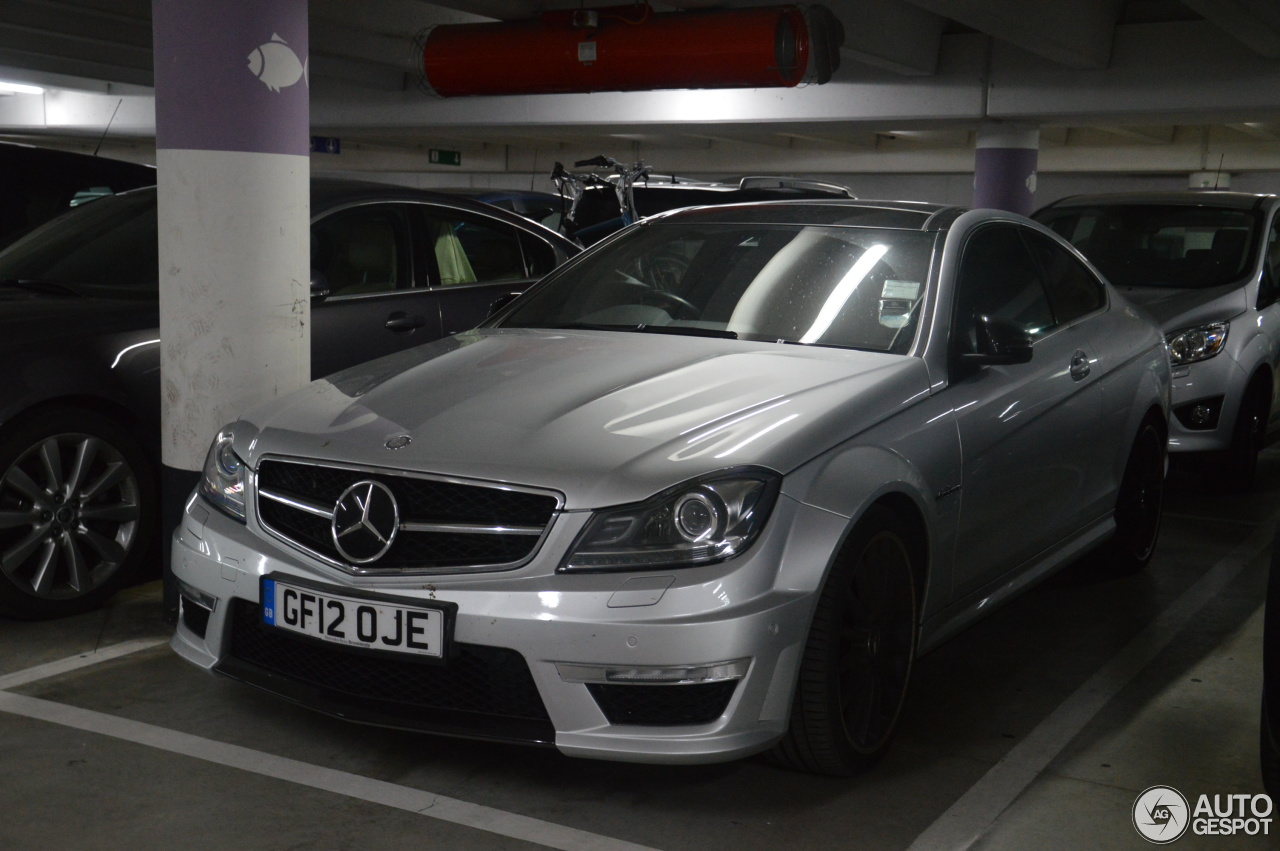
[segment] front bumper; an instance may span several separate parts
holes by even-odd
[[[605,574],[556,575],[555,567],[590,515],[570,511],[559,516],[532,562],[514,571],[460,576],[356,577],[324,564],[256,531],[252,513],[247,526],[234,521],[193,496],[173,537],[171,565],[182,590],[183,611],[171,646],[185,659],[204,668],[242,680],[312,708],[357,721],[464,736],[550,744],[569,755],[641,762],[712,762],[737,758],[765,749],[785,732],[799,663],[822,576],[846,520],[781,497],[762,536],[747,553],[726,563],[682,570]],[[286,634],[260,623],[260,578],[269,574],[346,593],[375,591],[406,603],[455,605],[452,637],[457,657],[423,674],[420,663],[381,659]],[[606,672],[704,669],[718,665],[715,683],[645,684],[604,679]],[[422,682],[383,693],[368,680],[399,682],[408,673]],[[444,686],[467,693],[462,705],[438,705]],[[803,570],[779,572],[783,560]],[[795,583],[797,573],[813,580]]]
[[[1225,351],[1207,360],[1174,368],[1168,448],[1171,453],[1198,453],[1224,451],[1230,447],[1237,415],[1249,377],[1230,353]],[[1179,415],[1181,409],[1203,402],[1213,413],[1209,428],[1194,428]]]

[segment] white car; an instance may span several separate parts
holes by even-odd
[[[1258,453],[1280,424],[1280,258],[1280,200],[1277,196],[1215,191],[1188,191],[1071,196],[1036,212],[1034,217],[1073,243],[1123,295],[1149,312],[1163,327],[1170,347],[1174,382],[1169,447],[1175,458],[1198,460],[1228,489],[1245,489],[1253,483]]]
[[[574,756],[653,762],[712,762],[768,750],[785,765],[835,775],[864,771],[886,750],[897,726],[915,657],[1095,546],[1120,571],[1143,568],[1156,544],[1164,469],[1170,370],[1160,330],[1101,280],[1062,239],[1021,216],[918,204],[832,201],[737,205],[678,211],[633,226],[569,263],[476,330],[342,372],[248,413],[219,433],[171,548],[183,609],[172,647],[189,661],[316,709],[354,720],[458,735],[542,743]]]

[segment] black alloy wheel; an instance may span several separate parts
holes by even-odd
[[[1258,456],[1264,445],[1270,412],[1270,394],[1265,383],[1255,380],[1249,387],[1243,397],[1233,432],[1231,446],[1226,450],[1222,471],[1226,490],[1234,492],[1248,491],[1253,485],[1256,477]]]
[[[69,408],[48,409],[13,423],[0,438],[0,615],[30,619],[61,617],[93,609],[131,581],[137,573],[154,532],[156,492],[149,463],[126,428],[92,411]]]
[[[891,510],[874,505],[858,524],[831,571],[818,602],[802,661],[787,734],[769,754],[775,762],[793,769],[835,776],[853,776],[869,770],[887,751],[897,731],[908,690],[918,639],[917,561],[910,528]]]
[[[1159,534],[1166,469],[1167,442],[1159,428],[1147,421],[1140,429],[1132,447],[1120,485],[1115,512],[1116,533],[1107,546],[1108,568],[1117,575],[1130,575],[1141,571],[1148,565],[1154,552]]]

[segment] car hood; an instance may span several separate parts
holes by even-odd
[[[248,414],[236,428],[235,449],[254,469],[264,455],[283,455],[423,472],[555,489],[566,496],[566,508],[589,508],[638,500],[692,476],[736,466],[761,465],[784,473],[930,393],[926,365],[917,358],[854,351],[639,333],[491,329],[471,332],[340,372]],[[398,449],[388,449],[388,441],[405,434],[413,441]]]
[[[1157,321],[1166,333],[1201,324],[1226,320],[1234,317],[1247,310],[1246,288],[1240,284],[1230,284],[1224,286],[1205,289],[1169,289],[1157,287],[1124,287],[1119,290],[1128,301],[1139,306]]]
[[[135,330],[158,326],[158,306],[154,300],[131,300],[88,298],[45,294],[13,288],[0,288],[0,339],[6,349],[27,348],[31,344],[44,344],[62,337],[84,338],[96,334]]]

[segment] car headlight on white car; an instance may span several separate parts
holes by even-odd
[[[1168,335],[1166,339],[1172,364],[1176,366],[1206,360],[1218,354],[1224,346],[1229,332],[1229,322],[1224,321],[1183,329]]]
[[[205,461],[200,488],[201,495],[215,506],[236,519],[243,521],[246,515],[244,490],[245,478],[245,465],[233,449],[233,432],[230,426],[220,431],[211,446]]]
[[[584,571],[637,570],[693,566],[722,561],[744,552],[754,541],[769,516],[780,489],[780,475],[760,468],[742,468],[700,477],[664,491],[643,502],[596,511],[560,566],[560,571]]]

